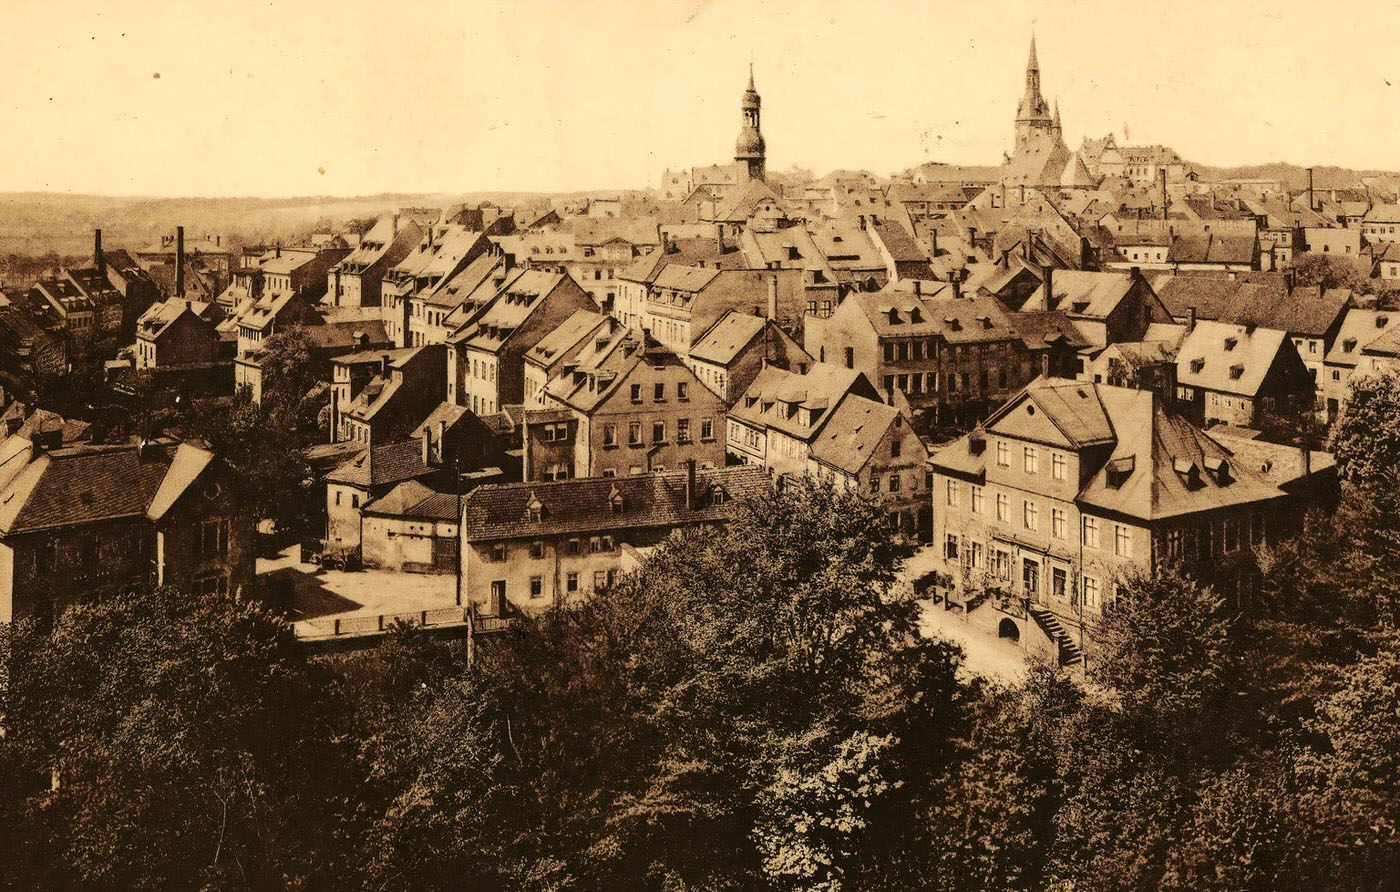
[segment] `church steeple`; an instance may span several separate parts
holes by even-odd
[[[1016,120],[1016,144],[1018,151],[1032,141],[1038,132],[1053,132],[1056,128],[1056,117],[1052,116],[1050,107],[1042,93],[1036,39],[1033,31],[1031,39],[1025,78],[1024,93],[1019,105]]]
[[[766,146],[761,131],[761,99],[755,87],[752,65],[750,62],[749,82],[741,102],[743,121],[736,145],[735,160],[747,165],[749,179],[765,180]]]

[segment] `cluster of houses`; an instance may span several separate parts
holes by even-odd
[[[163,376],[261,400],[269,337],[299,331],[329,406],[328,441],[311,451],[325,478],[324,550],[370,568],[459,575],[461,598],[489,617],[536,611],[606,589],[676,528],[725,523],[745,497],[805,475],[869,495],[884,509],[892,536],[937,554],[939,603],[996,633],[1073,659],[1123,574],[1171,560],[1207,561],[1242,581],[1251,547],[1289,533],[1336,483],[1331,458],[1299,439],[1344,412],[1350,379],[1400,365],[1400,315],[1347,288],[1300,285],[1291,271],[1307,254],[1339,255],[1379,281],[1400,277],[1400,182],[1378,177],[1344,189],[1259,181],[1208,181],[1166,146],[1118,146],[1112,136],[1066,147],[1058,108],[1045,101],[1033,43],[1011,151],[997,167],[920,166],[888,181],[853,171],[798,184],[768,173],[759,95],[751,78],[742,96],[734,162],[665,172],[659,191],[556,201],[542,207],[399,208],[359,233],[320,234],[301,243],[219,254],[203,245],[196,291],[190,292],[183,232],[150,268],[96,244],[93,267],[36,283],[31,294],[75,335],[88,328],[132,337],[128,373]],[[193,534],[178,524],[218,505],[217,461],[153,445],[113,448],[46,443],[17,455],[11,486],[81,462],[151,477],[120,517],[141,560],[155,560],[158,576],[237,590],[248,583],[245,523],[212,537],[228,561],[219,581],[175,543]],[[10,497],[0,490],[0,570],[42,566],[33,547],[8,544],[36,525],[5,526]],[[40,502],[82,517],[80,485]],[[174,269],[174,293],[162,285],[162,263]],[[77,533],[63,560],[83,560]],[[80,472],[101,493],[100,471]]]

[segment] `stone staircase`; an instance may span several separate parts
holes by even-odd
[[[1030,605],[1029,612],[1041,630],[1057,645],[1059,664],[1065,666],[1082,664],[1083,654],[1081,647],[1064,627],[1058,618],[1049,610],[1043,607]]]

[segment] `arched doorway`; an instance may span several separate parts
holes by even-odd
[[[998,636],[1000,639],[1007,640],[1013,643],[1019,643],[1020,634],[1019,627],[1013,619],[1007,618],[1000,619],[998,630]]]

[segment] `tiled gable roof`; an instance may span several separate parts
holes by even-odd
[[[615,530],[664,527],[729,519],[736,511],[736,503],[764,492],[770,484],[765,471],[755,466],[738,466],[697,471],[694,507],[686,506],[686,471],[607,478],[578,478],[562,481],[483,485],[464,496],[464,537],[470,542],[558,535],[605,533]],[[713,493],[718,488],[728,497],[720,504],[714,504]],[[538,519],[533,519],[528,509],[534,501],[539,507]],[[612,510],[613,498],[621,496],[621,511]]]

